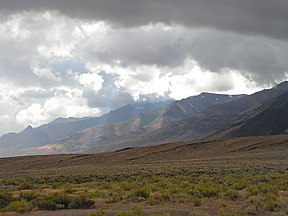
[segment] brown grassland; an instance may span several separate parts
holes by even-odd
[[[122,216],[145,215],[184,215],[288,215],[288,136],[270,136],[266,137],[236,138],[227,140],[200,142],[186,142],[139,148],[124,149],[120,151],[107,153],[86,155],[58,155],[4,158],[0,159],[0,214],[5,215],[81,215],[85,216],[116,215]]]

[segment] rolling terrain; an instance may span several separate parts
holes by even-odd
[[[125,215],[137,208],[146,214],[151,215],[155,214],[175,216],[208,215],[268,215],[281,214],[288,211],[287,196],[288,135],[280,136],[250,137],[235,138],[223,140],[200,142],[182,142],[146,147],[124,149],[119,151],[95,154],[79,154],[35,156],[26,156],[0,159],[0,197],[5,197],[12,201],[0,206],[3,215],[20,215],[16,211],[28,216],[32,215],[57,216],[67,215],[76,216],[104,215],[108,216]],[[75,206],[79,199],[84,201]],[[20,199],[25,196],[26,202]],[[90,203],[88,207],[85,203]]]
[[[86,165],[99,166],[127,165],[142,164],[156,164],[169,162],[194,161],[223,159],[248,160],[288,160],[288,135],[284,135],[280,136],[246,137],[200,142],[181,142],[145,147],[129,148],[113,152],[93,154],[73,154],[28,156],[5,158],[0,158],[0,176],[10,171],[19,171],[23,172],[33,170],[53,169],[65,167],[69,167]]]

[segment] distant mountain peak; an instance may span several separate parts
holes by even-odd
[[[33,127],[30,125],[28,125],[25,130],[26,131],[33,130]]]
[[[273,87],[275,89],[287,89],[288,87],[288,81],[283,81],[285,82],[282,82]]]
[[[203,92],[201,93],[197,96],[201,96],[212,95],[223,95],[221,94],[214,93],[208,92]]]
[[[24,130],[20,132],[20,133],[24,134],[22,133],[29,134],[33,133],[34,128],[30,125],[28,125]]]

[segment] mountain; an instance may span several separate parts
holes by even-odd
[[[109,123],[92,127],[79,131],[71,136],[51,144],[42,148],[38,148],[38,150],[46,150],[50,148],[53,152],[55,147],[58,151],[67,152],[79,152],[84,153],[88,151],[91,152],[101,152],[115,150],[127,147],[136,146],[149,145],[165,141],[166,137],[167,139],[174,133],[168,129],[174,129],[174,123],[183,119],[197,115],[207,108],[207,107],[227,102],[241,98],[244,95],[227,95],[207,93],[202,93],[202,94],[171,103],[158,109],[155,109],[149,112],[144,112],[140,113],[130,121]],[[169,130],[165,135],[157,132],[165,130]]]
[[[255,115],[255,110],[262,110],[263,103],[267,107],[271,101],[288,91],[288,82],[283,82],[270,89],[266,89],[255,93],[251,95],[243,96],[226,103],[222,103],[210,106],[194,115],[186,116],[185,118],[177,119],[166,126],[152,133],[147,137],[141,139],[146,142],[149,141],[149,143],[153,142],[158,143],[170,142],[199,139],[221,139],[237,135],[230,132],[239,129],[239,125],[244,124],[243,121]],[[282,134],[282,131],[278,131],[270,134]],[[271,119],[277,113],[270,113]],[[285,118],[287,114],[281,113],[281,116]],[[258,127],[254,125],[254,130],[257,131]],[[240,134],[237,136],[244,136],[249,134]],[[259,133],[259,135],[265,135],[265,133]],[[275,125],[279,124],[277,119]],[[269,127],[270,124],[265,124]],[[285,113],[285,107],[283,111]],[[263,117],[259,116],[259,119]]]
[[[56,142],[58,140],[71,136],[81,130],[99,125],[131,120],[140,113],[147,112],[164,107],[173,102],[171,101],[163,101],[165,102],[149,103],[136,103],[132,105],[130,104],[120,108],[112,111],[100,117],[82,118],[69,118],[67,119],[63,118],[59,118],[49,123],[36,128],[29,126],[24,130],[19,133],[11,133],[4,135],[0,138],[0,149],[2,155],[12,154],[26,154],[27,149],[31,148],[35,148],[47,145],[47,144]]]
[[[249,95],[229,95],[205,93],[178,101],[169,101],[154,103],[141,103],[129,104],[100,117],[74,118],[59,118],[48,124],[36,128],[28,127],[18,134],[14,133],[6,134],[0,138],[0,151],[2,155],[12,155],[11,151],[15,155],[38,154],[73,153],[88,153],[111,151],[117,150],[129,147],[135,147],[187,140],[217,139],[238,136],[246,136],[282,134],[287,130],[287,102],[288,82],[284,82],[274,87]]]
[[[270,89],[265,89],[261,91],[254,93],[254,94],[243,97],[238,100],[231,101],[231,102],[219,105],[209,107],[205,112],[206,115],[233,114],[238,114],[248,110],[252,108],[260,106],[266,101],[279,96],[287,91],[288,91],[288,81],[286,81],[281,83]]]
[[[276,135],[288,133],[288,91],[275,99],[268,102],[256,109],[251,112],[251,117],[237,124],[242,126],[238,127],[240,128],[231,133],[231,136],[257,136],[272,135]]]
[[[181,118],[189,116],[194,116],[201,113],[204,110],[210,107],[235,101],[239,99],[244,97],[246,95],[228,95],[218,94],[208,93],[204,92],[199,95],[190,97],[179,101],[176,101],[168,106],[165,112],[165,115],[177,118]]]

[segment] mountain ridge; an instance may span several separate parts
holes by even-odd
[[[13,146],[18,152],[18,154],[40,154],[101,152],[118,150],[129,147],[134,147],[189,140],[199,140],[215,138],[223,138],[237,136],[230,131],[238,131],[243,124],[242,121],[255,117],[262,110],[264,105],[268,106],[281,95],[288,91],[288,82],[286,81],[277,85],[270,89],[265,89],[250,95],[229,95],[210,93],[204,92],[198,95],[189,97],[178,101],[172,101],[160,102],[153,104],[147,104],[143,103],[129,104],[100,117],[96,118],[92,118],[88,117],[83,119],[69,118],[59,118],[45,125],[35,128],[28,127],[18,134],[13,133],[5,135],[0,138],[0,150],[3,149],[3,140],[7,142],[13,137],[21,138],[23,144]],[[262,133],[258,135],[266,135]]]

